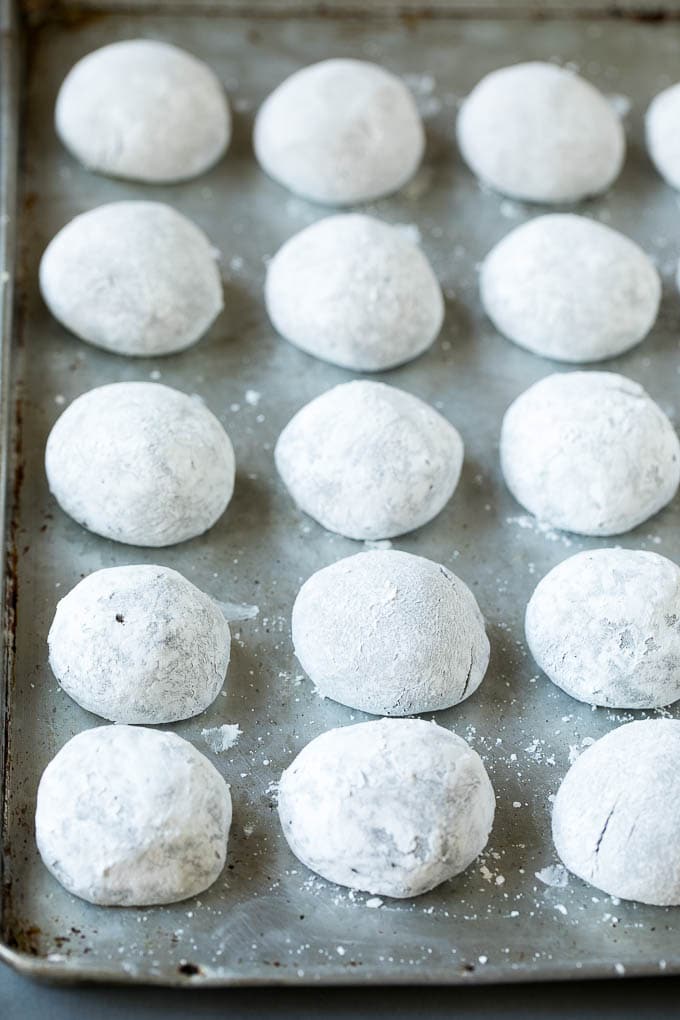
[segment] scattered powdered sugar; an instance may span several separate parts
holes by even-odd
[[[623,119],[629,114],[632,104],[631,98],[623,94],[615,93],[606,96],[609,103],[619,117]]]
[[[201,736],[213,752],[219,754],[231,749],[237,742],[242,733],[239,724],[224,724],[220,726],[212,728],[205,728],[201,730]]]
[[[392,542],[388,539],[383,540],[365,540],[364,545],[367,549],[380,550],[388,550],[392,548]]]
[[[252,619],[256,618],[259,613],[259,606],[219,600],[214,600],[219,607],[228,622],[233,622]]]
[[[568,547],[573,545],[573,541],[568,534],[560,532],[545,521],[541,521],[529,514],[513,516],[506,517],[505,522],[508,524],[515,525],[521,529],[526,530],[530,530],[537,534],[541,535],[549,541],[555,542],[559,542]]]
[[[422,241],[422,234],[417,224],[413,223],[396,223],[392,225],[405,237],[414,244],[419,245]]]
[[[261,392],[251,389],[247,389],[244,396],[245,402],[251,406],[256,407],[258,406],[262,396]]]
[[[562,888],[567,887],[569,880],[569,874],[566,868],[560,864],[546,866],[539,871],[535,872],[535,877],[544,884],[549,887]]]

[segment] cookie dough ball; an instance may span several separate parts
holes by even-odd
[[[553,214],[539,217],[516,228],[494,247],[483,263],[480,280],[482,302],[486,312],[498,330],[512,341],[541,356],[569,362],[592,362],[615,356],[631,348],[646,336],[656,319],[661,295],[660,277],[650,259],[638,246],[618,232],[585,217]]]
[[[680,567],[664,557],[650,552],[614,548],[586,551],[569,558],[550,571],[538,585],[529,602],[526,614],[526,636],[533,658],[553,682],[571,696],[589,704],[616,708],[649,709],[668,705],[680,698]]]
[[[425,142],[423,126],[412,95],[400,79],[375,64],[351,59],[331,59],[301,69],[280,84],[261,106],[255,122],[254,145],[257,159],[266,173],[291,191],[315,202],[332,205],[345,205],[368,201],[397,191],[413,176],[422,159]]]
[[[548,63],[530,62],[507,67],[488,74],[475,87],[462,105],[457,124],[458,143],[465,162],[480,180],[503,194],[519,199],[542,203],[560,203],[580,200],[607,190],[620,173],[625,153],[625,136],[620,120],[610,103],[595,87],[573,72]]]
[[[115,722],[155,725],[189,718],[205,710],[219,694],[225,680],[230,654],[230,628],[217,604],[176,571],[156,565],[132,565],[99,570],[85,578],[59,602],[48,638],[50,667],[62,687],[82,708]]]
[[[565,866],[578,877],[613,896],[659,906],[680,905],[680,811],[677,793],[680,768],[680,721],[659,719],[632,722],[610,732],[583,752],[569,770],[555,798],[552,819],[553,838],[557,852]]]
[[[50,490],[63,510],[84,527],[101,536],[132,545],[155,547],[171,545],[202,534],[218,520],[231,500],[234,484],[235,465],[232,445],[220,422],[199,400],[157,383],[131,382],[98,387],[80,396],[64,411],[51,430],[46,447],[46,470]]]
[[[473,594],[461,580],[443,566],[421,557],[394,550],[375,550],[345,558],[315,573],[301,588],[292,611],[292,635],[296,655],[322,697],[328,697],[349,707],[378,715],[403,716],[449,708],[470,696],[482,681],[489,661],[489,645],[482,616]]]
[[[204,233],[193,223],[165,204],[150,202],[119,202],[105,205],[76,217],[52,239],[40,263],[40,284],[43,297],[54,317],[81,339],[114,353],[138,356],[156,356],[180,351],[192,345],[205,333],[223,307],[222,286],[213,248]]]
[[[650,158],[661,175],[673,188],[680,189],[680,137],[678,131],[680,123],[680,82],[663,91],[656,96],[648,108],[645,121],[647,146]]]
[[[640,385],[618,374],[602,372],[573,372],[551,375],[534,384],[514,401],[503,418],[500,446],[501,464],[506,483],[516,500],[540,520],[567,531],[594,536],[616,535],[630,530],[658,512],[674,497],[680,478],[680,444],[668,418]]]
[[[38,788],[36,816],[36,835],[39,852],[46,867],[69,892],[97,905],[142,906],[175,902],[201,893],[215,881],[224,867],[232,811],[229,787],[211,763],[189,743],[172,733],[122,725],[91,728],[70,739],[45,769]]]
[[[414,396],[382,383],[355,381],[332,388],[303,407],[282,431],[275,448],[276,466],[293,499],[301,509],[329,530],[354,539],[386,539],[414,530],[434,518],[449,501],[457,485],[463,461],[463,441],[455,428],[431,407]]]
[[[208,170],[225,152],[231,136],[231,120],[228,101],[218,78],[206,64],[179,48],[159,41],[137,39],[108,45],[87,55],[72,68],[61,86],[56,103],[55,120],[57,133],[65,146],[86,168],[110,176],[154,183],[169,183],[192,178]]]
[[[429,347],[438,334],[443,321],[444,304],[440,286],[423,252],[405,236],[404,231],[365,215],[347,214],[326,218],[299,232],[280,249],[269,265],[265,293],[268,315],[278,332],[301,349],[324,360],[355,371],[382,371],[413,359]]]
[[[373,894],[401,898],[420,895],[465,870],[485,847],[493,823],[495,804],[494,792],[481,759],[463,739],[433,723],[420,720],[386,719],[330,730],[310,742],[283,773],[278,792],[278,810],[285,837],[296,858],[328,881]]]

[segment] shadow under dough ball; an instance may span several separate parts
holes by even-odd
[[[557,565],[539,582],[527,606],[525,625],[528,646],[538,665],[554,683],[571,696],[588,704],[623,709],[650,709],[668,705],[680,698],[680,568],[667,558],[648,551],[612,548],[583,551]]]
[[[680,772],[680,721],[665,719],[632,722],[614,729],[585,750],[567,772],[554,801],[552,817],[553,838],[557,852],[564,865],[577,876],[609,895],[653,905],[668,906],[680,905],[680,808],[678,804],[678,776]]]
[[[425,255],[400,229],[363,214],[347,214],[328,217],[301,231],[285,243],[268,265],[265,293],[268,314],[277,331],[290,342],[313,356],[355,371],[381,371],[412,360],[430,346],[438,334],[444,318],[444,302],[439,284]]]
[[[332,388],[303,407],[282,430],[274,450],[277,470],[298,506],[329,530],[354,539],[386,539],[414,530],[438,515],[454,493],[463,464],[463,443],[456,429],[428,404],[401,390],[377,382],[355,381]]]
[[[37,844],[44,865],[69,892],[94,904],[112,906],[146,906],[180,901],[204,891],[217,879],[225,863],[232,808],[229,787],[211,763],[187,741],[172,733],[121,725],[87,729],[69,740],[46,767],[39,784],[35,819]]]
[[[169,183],[190,179],[204,173],[223,155],[231,138],[231,117],[228,101],[219,79],[207,64],[176,46],[155,40],[137,39],[114,43],[93,51],[75,64],[62,83],[56,102],[55,119],[57,133],[65,146],[86,168],[110,176],[152,183]]]
[[[99,535],[127,544],[152,547],[169,546],[202,534],[218,520],[230,502],[234,487],[235,465],[232,443],[219,421],[199,399],[157,383],[133,382],[112,384],[96,388],[77,398],[63,413],[50,431],[46,449],[45,462],[49,487],[62,509],[82,526]]]
[[[257,160],[268,175],[291,191],[315,202],[338,206],[368,201],[397,191],[413,176],[421,162],[425,145],[424,131],[414,98],[399,78],[373,63],[350,59],[330,59],[304,68],[291,75],[270,94],[258,111],[254,131],[254,146]]]
[[[481,612],[469,588],[444,566],[427,559],[396,550],[374,550],[347,557],[316,572],[301,586],[292,611],[292,636],[296,655],[320,694],[355,709],[379,715],[402,716],[448,708],[472,695],[483,679],[489,659],[489,645]]]
[[[530,387],[511,404],[503,419],[500,443],[501,466],[506,483],[516,500],[539,519],[557,528],[585,535],[604,536],[625,533],[655,514],[674,497],[680,478],[680,444],[669,419],[639,384],[618,374],[592,371],[549,375]]]
[[[64,691],[86,710],[117,723],[156,725],[189,718],[205,710],[222,691],[230,656],[230,629],[218,604],[176,571],[162,566],[141,564],[102,569],[85,577],[59,602],[48,638],[50,667]]]
[[[278,810],[283,832],[292,851],[302,863],[329,881],[373,894],[402,898],[420,895],[465,870],[485,847],[493,823],[495,804],[493,788],[480,758],[461,737],[431,722],[409,719],[385,719],[329,730],[308,743],[282,775],[278,792]]]
[[[625,137],[620,118],[603,94],[573,71],[543,62],[527,62],[499,69],[485,76],[473,89],[463,103],[457,121],[458,143],[464,160],[477,177],[499,192],[517,199],[549,204],[577,201],[606,191],[620,174],[625,154]]]
[[[46,249],[40,262],[40,286],[43,297],[52,314],[70,331],[93,345],[118,354],[138,356],[155,356],[181,351],[195,343],[205,333],[223,308],[222,284],[215,251],[204,233],[188,219],[163,203],[134,201],[107,204],[76,217],[58,232]]]
[[[569,214],[552,214],[538,217],[514,229],[493,248],[484,261],[480,276],[480,292],[485,311],[498,330],[515,343],[541,356],[568,362],[592,362],[615,356],[631,348],[645,337],[656,320],[661,294],[661,279],[652,261],[638,246],[618,232],[588,218]]]

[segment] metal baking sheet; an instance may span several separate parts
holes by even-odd
[[[664,275],[665,293],[658,325],[642,346],[606,365],[641,382],[675,420],[678,412],[680,302],[672,280],[680,243],[679,199],[653,172],[642,145],[642,114],[650,98],[679,75],[680,29],[674,21],[628,19],[372,18],[258,16],[253,14],[118,12],[48,20],[31,30],[22,91],[20,197],[6,212],[1,239],[11,253],[13,229],[20,247],[4,278],[6,295],[15,294],[13,329],[4,339],[5,391],[12,395],[12,428],[3,448],[12,458],[7,546],[5,761],[1,956],[26,973],[63,980],[98,979],[174,984],[476,982],[680,972],[680,912],[615,901],[573,878],[564,888],[546,884],[535,875],[556,862],[549,835],[550,800],[575,753],[632,714],[591,709],[568,698],[539,675],[524,646],[521,619],[536,580],[565,556],[601,544],[541,529],[512,501],[499,475],[497,441],[502,413],[518,392],[559,366],[528,354],[496,335],[480,311],[476,265],[499,237],[539,211],[480,189],[456,155],[453,125],[458,101],[486,71],[515,61],[539,58],[574,64],[625,109],[630,145],[624,172],[611,193],[578,210],[624,231],[653,253]],[[296,510],[273,470],[272,447],[281,428],[300,406],[351,374],[314,360],[276,337],[263,310],[262,289],[266,260],[287,237],[328,212],[288,194],[259,171],[249,146],[253,112],[270,89],[299,66],[340,54],[374,59],[403,76],[415,92],[427,122],[428,146],[424,167],[402,194],[370,205],[368,211],[419,234],[448,295],[445,329],[431,350],[413,363],[379,377],[433,403],[462,431],[466,445],[465,468],[454,499],[435,521],[393,545],[446,563],[473,587],[486,617],[493,650],[487,679],[469,702],[435,717],[470,740],[487,762],[499,802],[489,849],[464,875],[421,898],[367,907],[367,898],[317,879],[293,858],[278,831],[272,785],[303,744],[326,729],[367,718],[315,695],[293,657],[288,620],[298,585],[315,570],[363,546],[328,533]],[[47,666],[45,639],[57,600],[84,575],[103,566],[154,561],[173,566],[218,598],[260,607],[258,618],[237,625],[225,695],[202,717],[172,727],[209,755],[232,785],[235,813],[227,867],[217,884],[197,900],[145,911],[95,908],[70,896],[43,870],[35,848],[32,815],[41,769],[70,736],[100,722],[61,693]],[[206,536],[159,552],[117,545],[87,533],[58,510],[47,489],[41,458],[48,431],[66,403],[90,388],[110,381],[155,379],[203,397],[232,435],[239,463],[235,497],[226,515]],[[37,292],[37,262],[50,237],[73,216],[106,201],[143,197],[167,201],[200,223],[222,252],[227,308],[206,339],[182,355],[152,361],[117,358],[78,342],[51,319]],[[53,135],[52,114],[57,88],[72,62],[99,45],[136,35],[173,41],[206,59],[220,73],[235,109],[235,136],[228,155],[212,173],[173,187],[145,187],[95,176],[76,165]],[[617,543],[680,557],[680,501]],[[239,722],[244,734],[230,753],[212,755],[200,731],[227,722]],[[4,160],[11,165],[11,123],[4,121]]]

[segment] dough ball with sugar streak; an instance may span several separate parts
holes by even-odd
[[[278,793],[278,810],[285,838],[298,860],[329,881],[377,895],[405,898],[422,894],[466,869],[485,847],[494,818],[495,802],[493,790],[482,761],[463,739],[431,722],[419,720],[385,719],[329,730],[308,743],[282,775]]]
[[[448,708],[470,696],[482,682],[489,659],[489,644],[478,605],[468,586],[442,565],[421,557],[394,550],[375,550],[348,557],[314,573],[302,587],[293,606],[292,633],[296,656],[321,695],[358,710],[380,715],[402,716]]]
[[[680,698],[680,568],[670,560],[652,552],[612,548],[581,552],[557,565],[539,583],[530,600],[526,612],[526,638],[533,657],[550,679],[572,697],[589,704],[624,709],[650,709],[668,705]]]
[[[519,395],[504,415],[500,443],[501,465],[506,484],[518,502],[539,519],[555,527],[584,535],[605,536],[625,533],[655,514],[675,496],[680,476],[680,444],[669,419],[639,384],[620,375],[603,372],[572,372],[547,376]]]
[[[48,636],[50,665],[63,690],[85,709],[114,722],[156,725],[189,718],[205,710],[216,698],[224,683],[230,656],[230,628],[217,604],[179,573],[166,567],[151,565],[130,565],[99,570],[83,579],[60,601]]]
[[[607,99],[593,86],[574,72],[548,63],[530,61],[499,69],[485,76],[473,89],[462,105],[457,124],[458,143],[465,161],[478,178],[499,192],[517,199],[543,203],[561,203],[577,201],[606,191],[619,175],[625,155],[625,136],[620,119]]]
[[[296,71],[274,90],[261,106],[255,122],[254,145],[257,159],[266,173],[291,191],[313,201],[330,205],[345,205],[369,201],[397,191],[415,174],[423,155],[425,142],[423,126],[413,97],[400,79],[373,63],[350,59],[329,59]]]
[[[650,158],[661,175],[673,188],[680,189],[680,138],[678,132],[680,121],[680,82],[660,92],[653,100],[648,109],[645,121],[647,146]]]
[[[207,64],[175,46],[155,40],[135,39],[110,44],[92,52],[78,61],[65,78],[58,95],[55,114],[56,131],[66,148],[88,169],[110,176],[152,183],[170,183],[189,179],[204,173],[223,155],[231,138],[231,117],[227,99],[219,79]]]
[[[277,469],[297,505],[329,530],[353,539],[385,539],[414,530],[436,517],[451,497],[458,483],[463,460],[463,443],[456,429],[436,411],[414,396],[379,382],[355,381],[332,388],[303,407],[283,430],[274,449]]]
[[[43,297],[53,315],[69,330],[92,345],[120,354],[138,356],[162,355],[184,350],[201,338],[223,308],[222,284],[213,248],[204,233],[189,220],[165,204],[151,202],[126,201],[104,205],[76,217],[53,238],[41,259],[40,284]]]
[[[184,541],[204,533],[218,520],[230,502],[234,485],[235,465],[232,444],[219,421],[200,400],[157,383],[134,382],[105,385],[83,394],[66,409],[54,425],[47,441],[45,464],[50,490],[63,510],[84,527],[101,536],[132,545],[159,547]]]
[[[232,812],[229,787],[211,763],[189,743],[173,733],[121,725],[86,729],[67,742],[45,769],[38,788],[36,816],[36,839],[43,862],[56,879],[71,893],[94,904],[109,906],[148,906],[179,901],[203,892],[217,879],[224,866]]]
[[[556,850],[564,865],[577,876],[609,895],[659,906],[680,906],[680,810],[677,793],[680,768],[680,721],[666,719],[632,722],[614,729],[585,750],[571,767],[561,785],[554,801],[552,827]]]
[[[656,320],[661,294],[660,277],[651,260],[638,246],[618,232],[585,217],[554,214],[539,217],[514,229],[492,249],[483,263],[480,280],[482,302],[486,312],[498,330],[512,341],[539,355],[569,362],[592,362],[615,356],[631,348],[646,336]]]
[[[347,214],[328,217],[306,228],[285,243],[269,264],[265,292],[268,314],[277,331],[290,342],[316,357],[355,371],[381,371],[413,359],[429,347],[438,334],[445,314],[441,288],[422,250],[407,238],[402,230],[365,215]]]

